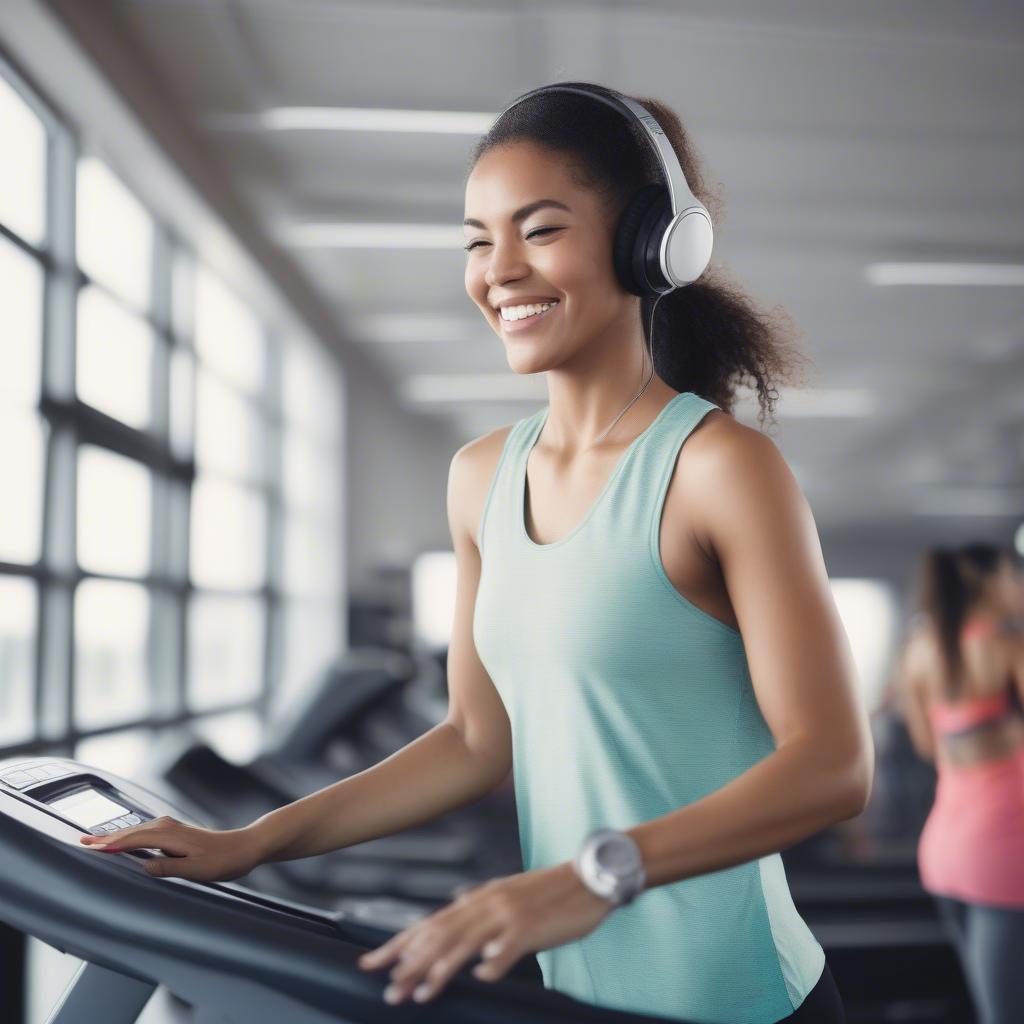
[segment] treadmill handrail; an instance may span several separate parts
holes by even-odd
[[[134,966],[110,950],[136,949],[212,969],[275,989],[302,1003],[332,1013],[347,1013],[358,1020],[379,1018],[385,977],[360,970],[355,960],[366,949],[315,923],[251,901],[244,892],[224,893],[204,883],[150,877],[139,862],[125,854],[104,854],[64,841],[33,826],[32,817],[43,817],[38,809],[3,799],[11,794],[0,793],[0,915],[8,924],[80,957],[132,974]],[[528,1016],[534,1024],[556,1024],[567,1021],[605,1021],[623,1024],[662,1024],[670,1018],[622,1013],[579,1001],[563,994],[514,981],[486,982],[456,974],[447,985],[458,992],[459,999],[437,998],[447,1020],[460,1024],[477,1024],[483,1017],[498,1024],[519,1022]],[[21,808],[16,817],[7,812]]]

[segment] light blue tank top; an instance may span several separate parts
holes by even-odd
[[[690,391],[675,395],[624,453],[593,506],[569,534],[550,545],[533,542],[525,528],[526,461],[547,419],[547,407],[513,424],[486,497],[480,528],[482,567],[473,623],[475,645],[509,715],[514,747],[513,774],[524,868],[531,871],[573,859],[587,833],[599,827],[626,829],[674,811],[717,790],[777,749],[754,695],[741,634],[685,599],[669,581],[658,555],[661,512],[676,458],[686,437],[715,405]],[[772,854],[737,866],[648,889],[626,906],[615,909],[588,936],[536,954],[546,987],[601,1006],[713,1024],[770,1024],[794,1012],[823,973],[824,951],[794,906],[780,855]]]

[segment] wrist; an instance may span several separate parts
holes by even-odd
[[[286,844],[286,838],[280,835],[280,830],[272,820],[272,816],[268,814],[237,830],[244,842],[254,862],[254,866],[279,859]]]
[[[627,905],[646,889],[646,877],[642,852],[633,837],[626,832],[608,828],[598,828],[588,834],[582,843],[572,865],[581,882],[593,893],[615,907]]]

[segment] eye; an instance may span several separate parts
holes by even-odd
[[[536,235],[544,234],[548,232],[560,230],[558,227],[549,227],[545,228],[535,229],[527,234],[526,237],[528,239]],[[482,244],[488,244],[480,240],[478,240],[462,247],[467,253]]]

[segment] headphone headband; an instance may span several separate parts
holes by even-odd
[[[586,87],[563,85],[546,85],[532,90],[518,97],[502,111],[500,116],[519,103],[538,94],[553,91],[569,92],[593,98],[616,110],[627,118],[638,122],[651,142],[664,172],[673,214],[678,215],[680,210],[693,206],[704,206],[692,193],[676,154],[656,118],[643,106],[631,98],[613,91],[607,94]]]

